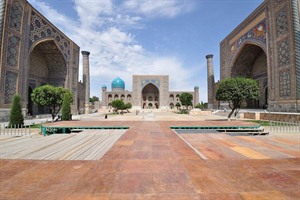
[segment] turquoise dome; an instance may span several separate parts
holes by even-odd
[[[112,89],[115,88],[121,88],[125,89],[125,82],[120,78],[118,77],[114,79],[111,84]]]
[[[102,88],[107,88],[105,84],[104,85],[103,83]]]

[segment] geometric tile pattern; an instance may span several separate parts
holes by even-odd
[[[7,65],[11,67],[17,67],[18,61],[19,48],[20,42],[20,38],[16,36],[13,36],[8,39],[8,44],[7,61]]]
[[[289,47],[289,43],[288,40],[285,40],[278,43],[278,61],[279,67],[283,67],[289,65],[290,63],[289,55],[290,55]]]
[[[5,5],[6,5],[5,1],[0,1],[0,42],[2,45],[2,39],[3,25],[4,22],[3,22],[5,11],[4,13],[5,9]]]
[[[151,80],[142,80],[141,83],[141,88],[142,88],[146,85],[150,83],[151,83],[158,87],[159,89],[160,85],[160,80],[156,79],[158,80],[153,80],[155,79]]]
[[[42,39],[46,37],[55,39],[56,43],[57,43],[59,48],[62,52],[66,60],[69,60],[70,54],[70,42],[60,33],[53,27],[52,27],[43,19],[37,14],[33,11],[32,11],[31,15],[30,34],[29,43],[30,41],[30,46],[35,42]]]
[[[73,61],[74,65],[73,66],[78,66],[79,64],[79,59],[78,57],[79,51],[78,49],[74,47],[73,50]],[[78,75],[77,68],[75,67],[73,69],[73,81],[72,79],[73,85],[77,85],[78,81]]]
[[[21,2],[15,1],[14,1],[11,7],[10,12],[10,22],[9,24],[10,28],[14,29],[20,32],[21,26],[22,15],[23,9],[20,3]]]
[[[12,98],[13,96],[16,92],[16,87],[17,75],[16,73],[7,71],[6,73],[5,86],[5,103],[7,103],[7,104],[12,102]]]
[[[277,7],[278,6],[285,1],[287,0],[274,0],[274,6]]]
[[[285,8],[281,10],[276,14],[276,28],[277,36],[281,36],[286,34],[288,31],[288,22],[286,9]]]
[[[73,68],[73,85],[76,85],[78,82],[78,78],[77,69],[75,68]]]
[[[280,95],[282,97],[290,96],[291,94],[291,86],[290,75],[290,71],[281,71],[279,77],[280,75],[279,79]]]

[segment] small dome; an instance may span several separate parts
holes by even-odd
[[[104,84],[103,83],[102,88],[106,88],[108,87]]]
[[[125,89],[125,82],[120,78],[118,77],[114,79],[111,84],[112,89],[115,88],[120,88]]]
[[[196,86],[193,88],[198,89],[199,89],[199,86]]]

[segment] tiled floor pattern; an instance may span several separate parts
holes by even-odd
[[[12,160],[0,160],[0,199],[143,199],[247,199],[300,199],[300,157],[294,146],[300,141],[293,141],[280,137],[273,137],[267,144],[267,139],[261,139],[257,137],[235,138],[235,136],[229,136],[233,140],[219,136],[201,135],[202,139],[185,136],[189,139],[196,140],[212,149],[214,145],[217,150],[211,151],[207,148],[205,154],[211,159],[203,160],[176,135],[168,126],[175,124],[170,122],[125,122],[131,127],[99,161],[46,161]],[[87,122],[87,124],[104,125],[105,122]],[[111,122],[106,125],[122,125],[122,122]],[[207,137],[207,142],[201,140]],[[261,155],[268,157],[261,159]],[[194,124],[190,121],[189,126]]]
[[[296,140],[290,140],[283,138],[278,138],[271,135],[265,136],[235,136],[229,135],[225,133],[201,133],[197,134],[196,133],[192,134],[180,134],[183,138],[200,152],[208,159],[274,159],[293,158],[300,157],[300,142]]]

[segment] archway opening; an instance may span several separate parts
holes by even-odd
[[[27,103],[28,101],[27,109],[27,113],[28,115],[32,115],[33,113],[33,101],[31,99],[31,95],[33,90],[29,85],[28,87],[28,99]]]
[[[256,45],[250,44],[246,44],[240,51],[236,58],[234,64],[233,62],[231,73],[231,77],[242,77],[251,78],[257,81],[259,85],[259,90],[260,96],[258,100],[254,101],[246,101],[246,108],[263,108],[267,106],[268,102],[268,90],[266,89],[268,85],[268,75],[267,58],[266,54],[262,48]]]
[[[45,41],[38,44],[34,47],[30,54],[30,57],[28,73],[28,89],[27,93],[28,97],[27,107],[28,111],[30,111],[32,115],[45,114],[49,114],[49,110],[46,108],[42,108],[32,103],[30,95],[33,89],[42,85],[49,84],[51,85],[64,87],[66,79],[67,72],[67,68],[64,56],[57,46],[53,40],[48,40],[50,41]]]
[[[157,87],[154,84],[150,83],[143,88],[142,93],[142,100],[141,104],[143,108],[143,109],[147,109],[147,108],[151,109],[155,108],[158,109],[159,107],[159,91]]]

